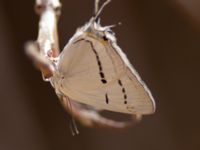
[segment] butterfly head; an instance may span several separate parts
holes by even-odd
[[[112,28],[116,26],[117,25],[103,26],[101,25],[99,16],[101,13],[104,7],[112,1],[110,0],[106,0],[99,9],[99,6],[98,8],[99,0],[95,0],[95,12],[93,16],[88,23],[86,23],[83,27],[78,29],[77,35],[79,35],[83,33],[83,32],[87,32],[86,33],[101,40],[114,42],[116,41],[115,34],[111,29]]]
[[[93,19],[95,18],[91,18],[91,19],[81,30],[88,33],[89,34],[96,37],[96,38],[101,39],[105,41],[116,41],[115,34],[112,30],[113,29],[110,29],[116,25],[106,26],[102,26],[100,23],[100,19],[96,20]]]

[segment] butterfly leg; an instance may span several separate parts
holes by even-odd
[[[58,38],[57,33],[57,21],[59,17],[61,4],[60,4],[59,0],[36,0],[36,4],[35,7],[36,13],[40,15],[39,30],[38,37],[36,41],[37,42],[29,42],[26,46],[26,51],[27,53],[34,62],[35,63],[37,68],[41,70],[42,74],[45,79],[51,77],[53,74],[56,58],[59,54]]]
[[[97,110],[92,109],[87,107],[87,108],[83,105],[77,102],[73,101],[72,101],[67,97],[63,96],[61,97],[60,98],[61,102],[65,109],[67,111],[77,120],[84,125],[88,127],[92,127],[97,128],[97,127],[101,128],[105,128],[122,129],[127,127],[131,127],[133,124],[138,122],[139,120],[139,118],[137,116],[133,117],[133,120],[129,122],[120,122],[109,119],[106,118],[100,115]]]

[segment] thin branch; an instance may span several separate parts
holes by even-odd
[[[52,62],[54,58],[59,55],[59,46],[58,42],[57,25],[58,18],[60,14],[60,10],[61,6],[59,0],[36,0],[35,8],[36,12],[36,13],[40,15],[39,28],[38,36],[37,40],[33,44],[33,42],[26,45],[26,51],[29,56],[34,62],[35,63],[37,68],[41,71],[44,79],[47,79],[53,76],[54,66],[54,64],[50,62],[52,59]]]
[[[38,45],[39,43],[40,53],[48,57],[56,57],[59,53],[58,39],[57,30],[57,23],[58,17],[60,10],[61,5],[59,1],[60,0],[36,0],[36,12],[40,15],[39,30],[37,41]]]

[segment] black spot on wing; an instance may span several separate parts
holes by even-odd
[[[127,96],[125,88],[123,85],[122,81],[120,80],[118,80],[118,83],[122,89],[122,91],[124,99],[124,104],[127,104]]]
[[[101,65],[101,63],[99,59],[97,59],[97,62],[100,67]],[[102,67],[101,68],[102,70]]]
[[[105,76],[103,72],[100,72],[100,74],[101,78],[105,78]]]
[[[109,103],[109,99],[107,93],[105,95],[107,105]]]
[[[108,82],[104,79],[101,79],[102,83],[105,84]]]
[[[122,89],[123,94],[124,93],[126,92],[124,86]]]
[[[100,66],[99,65],[99,70],[102,71],[102,67]]]
[[[85,41],[89,43],[96,57],[97,62],[99,69],[99,74],[101,78],[101,82],[104,84],[108,83],[107,82],[106,78],[105,80],[105,75],[103,71],[102,64],[100,60],[100,58],[97,51],[96,51],[92,42],[88,40],[86,40],[82,38],[80,39],[79,39],[72,43],[75,44],[79,42],[84,41]]]
[[[122,84],[121,80],[118,80],[119,85],[122,86]]]
[[[124,99],[127,99],[127,95],[125,93],[124,95]]]
[[[93,43],[91,41],[87,40],[84,40],[89,43],[96,57],[97,62],[99,69],[99,74],[101,78],[101,82],[104,84],[108,83],[107,82],[107,80],[105,78],[105,73],[104,75],[102,64],[98,53],[94,47]]]

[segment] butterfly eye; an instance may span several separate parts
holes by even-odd
[[[104,41],[108,41],[108,37],[107,39],[106,35],[104,35],[103,38]]]

